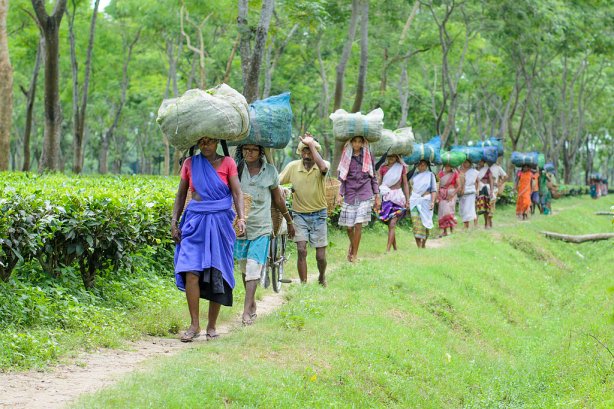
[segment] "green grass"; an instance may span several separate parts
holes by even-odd
[[[385,237],[380,227],[365,234],[359,255],[364,259],[357,266],[343,263],[347,240],[341,231],[332,232],[331,265],[327,290],[315,284],[291,286],[286,293],[288,302],[278,311],[251,326],[217,341],[200,345],[172,357],[153,359],[143,370],[120,381],[117,386],[83,398],[74,406],[90,408],[197,407],[418,407],[423,408],[614,407],[614,289],[612,241],[575,245],[546,239],[538,232],[548,230],[578,234],[611,230],[610,220],[592,214],[610,203],[579,198],[554,201],[555,215],[547,217],[537,216],[529,222],[516,222],[511,208],[497,212],[494,231],[474,230],[439,240],[440,246],[418,251],[408,231],[399,232],[400,252],[384,255]],[[316,273],[312,261],[309,272]]]

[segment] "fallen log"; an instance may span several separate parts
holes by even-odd
[[[614,212],[600,211],[601,212],[596,212],[595,215],[601,215],[614,216]]]
[[[614,238],[614,233],[602,233],[582,235],[570,235],[543,231],[545,232],[541,232],[548,238],[560,240],[567,242],[576,243],[582,243],[588,241],[595,241],[606,240]]]

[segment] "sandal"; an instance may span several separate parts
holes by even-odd
[[[219,338],[219,334],[216,334],[218,333],[212,334],[206,333],[206,340],[209,341]]]
[[[200,332],[197,332],[189,329],[181,336],[180,341],[185,343],[189,342],[193,342],[192,341],[200,336]]]

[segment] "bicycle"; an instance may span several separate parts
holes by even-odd
[[[281,283],[291,283],[290,279],[284,279],[284,266],[288,258],[286,255],[286,248],[288,239],[286,222],[284,220],[277,234],[272,234],[269,249],[269,253],[267,258],[267,262],[261,282],[262,286],[267,289],[270,284],[276,293],[281,292]]]

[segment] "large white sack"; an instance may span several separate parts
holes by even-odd
[[[222,139],[231,141],[243,139],[249,131],[249,122],[248,105],[244,96],[226,84],[222,84],[206,91],[198,89],[191,89],[180,97],[163,101],[158,112],[157,122],[169,141],[176,149],[185,150],[196,144],[203,137],[208,137],[214,139]]]
[[[363,116],[360,112],[354,113],[349,113],[341,108],[328,116],[333,122],[333,134],[336,140],[341,141],[347,141],[356,136],[361,136],[370,142],[375,142],[380,139],[383,128],[384,111],[380,108],[378,108]]]
[[[371,147],[373,154],[377,156],[383,156],[387,151],[389,155],[395,155],[408,156],[412,153],[415,140],[413,132],[411,127],[404,127],[406,128],[401,128],[394,131],[386,129],[383,129],[380,140],[372,144]]]

